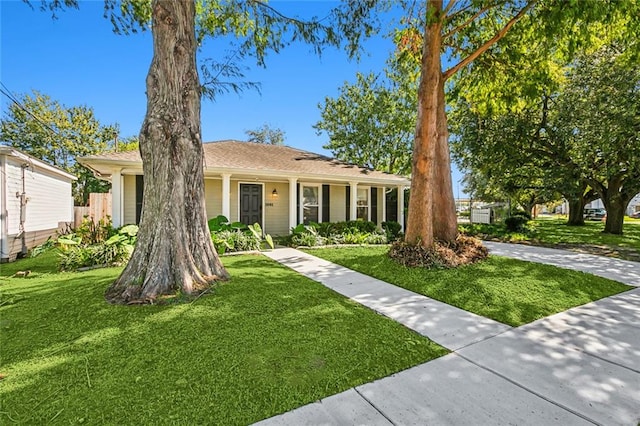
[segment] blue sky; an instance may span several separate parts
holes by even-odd
[[[104,124],[119,123],[122,137],[136,135],[139,131],[146,109],[145,78],[153,54],[150,32],[121,36],[113,34],[111,23],[103,17],[103,1],[81,1],[80,10],[59,11],[57,19],[52,19],[51,13],[38,10],[39,1],[33,1],[34,10],[21,1],[1,0],[0,5],[1,40],[0,79],[15,94],[30,93],[33,88],[68,106],[85,105],[93,108],[97,118]],[[322,147],[328,140],[326,134],[318,136],[312,127],[320,118],[319,104],[327,96],[335,97],[345,81],[354,82],[356,72],[381,72],[393,46],[390,40],[377,37],[366,42],[360,61],[349,60],[346,53],[333,49],[318,57],[312,53],[309,46],[298,44],[285,48],[281,53],[268,55],[265,68],[256,67],[250,60],[245,64],[251,68],[246,71],[247,80],[261,82],[261,93],[251,90],[239,94],[231,93],[218,97],[215,102],[202,100],[202,135],[204,141],[227,139],[246,139],[245,130],[255,129],[265,123],[286,131],[286,145],[330,155]],[[320,15],[331,7],[331,2],[286,2],[274,1],[273,5],[290,13],[299,11],[302,16]],[[220,58],[222,53],[213,49],[209,42],[199,54],[199,58],[214,57]],[[454,192],[458,190],[459,171],[453,170]],[[8,104],[3,95],[1,103],[4,112]]]

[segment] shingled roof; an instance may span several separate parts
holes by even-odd
[[[230,140],[203,143],[205,172],[223,172],[236,173],[250,171],[262,175],[298,176],[298,175],[336,178],[361,180],[382,181],[399,184],[407,184],[409,180],[400,176],[372,170],[343,162],[323,155],[285,146],[273,145]],[[141,164],[141,158],[138,151],[116,153],[108,153],[84,157],[80,159],[81,163],[103,174],[104,166],[121,164],[131,166]]]

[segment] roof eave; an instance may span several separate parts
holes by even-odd
[[[376,176],[369,176],[364,173],[360,176],[337,174],[329,174],[288,171],[273,169],[228,168],[226,167],[204,167],[205,174],[213,174],[250,175],[264,178],[273,177],[296,178],[299,180],[320,180],[336,182],[348,182],[353,181],[372,184],[391,186],[410,186],[410,180],[396,175],[389,175],[389,178],[385,178]],[[93,171],[97,178],[109,180],[111,175],[106,169],[135,169],[139,170],[143,167],[141,161],[134,161],[126,160],[83,157],[78,159],[79,163]],[[102,165],[106,167],[98,167]]]

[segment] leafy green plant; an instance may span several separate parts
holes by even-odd
[[[293,228],[289,240],[289,244],[293,246],[303,246],[312,247],[326,244],[325,243],[325,238],[320,235],[318,231],[318,224],[310,224],[308,225],[300,224]]]
[[[272,237],[268,234],[264,235],[261,226],[257,223],[248,226],[240,222],[235,222],[231,223],[223,214],[209,220],[208,225],[211,232],[211,237],[216,250],[220,255],[226,252],[249,251],[260,250],[264,241],[269,248],[274,249],[274,243]]]
[[[138,226],[134,225],[127,225],[113,232],[117,232],[105,241],[89,244],[84,241],[81,236],[75,235],[71,235],[59,237],[57,241],[57,246],[60,251],[60,259],[59,268],[62,270],[73,270],[84,267],[96,266],[103,265],[107,266],[120,265],[127,262],[133,252],[137,238]]]
[[[291,230],[291,234],[286,240],[286,244],[296,247],[301,246],[313,247],[329,244],[386,244],[388,240],[387,236],[384,231],[378,230],[373,222],[361,221],[346,221],[348,222],[326,223],[317,224],[313,222],[307,225],[303,224],[299,224]]]
[[[365,239],[364,244],[386,244],[390,241],[386,233],[382,232],[373,232],[375,233],[368,234]]]
[[[401,236],[401,230],[402,228],[399,222],[393,221],[384,221],[381,225],[386,234],[388,241],[393,241],[398,240]]]
[[[90,245],[100,243],[105,241],[115,234],[116,232],[111,223],[111,219],[108,215],[106,218],[102,218],[96,223],[89,217],[85,215],[79,227],[75,229],[74,234],[80,237],[84,243]]]
[[[54,248],[56,245],[56,239],[49,237],[45,242],[33,248],[30,253],[30,257],[34,258],[49,250]]]
[[[527,217],[520,215],[510,216],[504,220],[504,224],[508,232],[522,232],[526,231],[526,226],[529,220]]]

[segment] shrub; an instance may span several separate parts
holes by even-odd
[[[362,221],[349,221],[333,223],[326,222],[319,224],[315,223],[311,223],[307,225],[301,224],[291,229],[291,235],[287,237],[285,243],[291,246],[306,246],[310,247],[328,244],[386,244],[388,240],[386,233],[376,229],[376,225],[372,222]]]
[[[91,245],[104,242],[117,233],[117,232],[113,227],[111,223],[111,218],[108,216],[99,220],[96,224],[90,217],[86,216],[85,215],[79,227],[75,229],[74,234],[80,237],[84,244]]]
[[[212,241],[218,253],[223,254],[226,252],[249,251],[260,250],[262,245],[263,241],[273,250],[274,245],[272,237],[268,234],[263,237],[263,233],[260,224],[248,225],[238,222],[229,223],[228,219],[224,216],[220,215],[209,220],[208,225],[211,232]]]
[[[49,237],[45,242],[33,248],[30,253],[30,257],[36,257],[45,252],[55,247],[56,243],[56,239]]]
[[[300,246],[315,247],[313,246],[325,245],[326,237],[321,236],[318,231],[320,227],[318,224],[312,223],[308,225],[300,224],[293,228],[288,242],[290,245],[295,247]]]
[[[532,219],[531,214],[523,210],[517,210],[511,214],[511,218],[512,217],[518,216],[526,218],[527,220],[531,220]]]
[[[449,268],[472,263],[485,259],[488,255],[488,251],[482,244],[480,240],[462,235],[458,235],[456,241],[450,244],[438,242],[432,247],[428,248],[417,245],[412,245],[399,241],[393,243],[389,251],[388,255],[403,266],[412,267],[439,268]]]
[[[106,240],[96,242],[95,235],[105,235],[101,233],[82,234],[94,243],[86,243],[81,236],[73,234],[62,236],[57,239],[57,246],[60,251],[60,259],[59,268],[62,270],[71,270],[83,267],[98,266],[109,266],[120,265],[128,261],[134,249],[137,238],[138,226],[134,225],[127,225],[117,230],[113,229],[109,223],[108,228],[112,229],[114,234]]]
[[[522,232],[526,231],[526,226],[529,221],[526,216],[519,215],[511,216],[505,219],[504,223],[507,231],[512,232]]]
[[[384,221],[381,225],[386,234],[388,241],[395,241],[400,238],[401,232],[401,226],[398,222],[392,221]]]
[[[367,234],[367,235],[365,239],[364,244],[386,244],[390,241],[386,233],[382,232],[373,232],[375,233]]]

